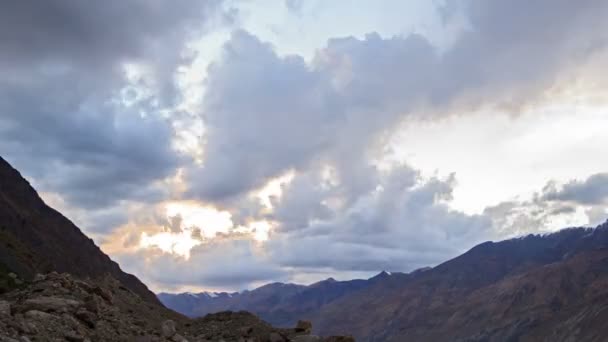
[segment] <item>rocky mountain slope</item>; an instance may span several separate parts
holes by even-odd
[[[601,322],[608,318],[608,222],[596,228],[569,228],[553,234],[528,236],[495,243],[489,242],[478,245],[462,255],[435,267],[410,273],[383,273],[371,279],[348,282],[324,281],[309,287],[290,284],[271,284],[255,290],[238,294],[212,296],[203,294],[161,295],[161,301],[178,310],[183,305],[188,307],[188,314],[206,313],[227,308],[248,307],[249,303],[256,303],[251,309],[275,324],[281,324],[281,314],[288,318],[293,311],[312,321],[317,332],[324,334],[352,333],[360,341],[603,341],[608,332]]]
[[[106,255],[68,219],[58,212],[46,205],[26,180],[0,156],[0,267],[11,270],[26,280],[32,279],[36,273],[47,273],[53,271],[69,273],[79,277],[97,279],[109,274],[116,278],[128,288],[149,302],[159,304],[155,295],[135,277],[122,271],[119,266]]]
[[[101,342],[130,341],[162,341],[185,342],[191,341],[258,342],[353,342],[352,338],[339,336],[323,338],[311,334],[313,325],[307,321],[298,321],[295,328],[277,329],[248,312],[222,312],[195,319],[191,319],[164,307],[152,292],[133,275],[125,273],[69,220],[45,204],[26,180],[4,160],[0,157],[0,341],[17,342],[42,341]]]
[[[300,321],[294,329],[276,329],[248,312],[223,312],[192,320],[181,315],[148,302],[125,287],[109,275],[94,284],[74,278],[67,274],[59,274],[54,272],[47,275],[37,275],[32,282],[0,296],[0,341],[92,341],[122,341],[127,342],[170,341],[177,342],[200,341],[303,342],[353,342],[353,338],[343,337],[320,338],[310,334],[311,326],[309,322]]]

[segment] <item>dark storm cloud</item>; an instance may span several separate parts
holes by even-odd
[[[40,186],[42,190],[60,192],[72,205],[91,208],[108,206],[113,202],[125,199],[152,201],[163,199],[167,195],[158,181],[173,174],[180,160],[171,145],[174,133],[170,123],[159,115],[179,97],[174,86],[173,75],[176,68],[185,61],[181,53],[184,44],[194,32],[201,32],[208,17],[219,5],[219,1],[122,1],[86,2],[69,0],[31,1],[4,1],[0,6],[0,58],[0,131],[1,137],[0,152]],[[126,80],[125,65],[137,65],[145,71],[137,80]],[[127,104],[122,100],[130,96]]]
[[[75,0],[61,0],[37,1],[25,0],[2,2],[0,14],[0,48],[3,52],[0,59],[3,63],[27,65],[31,63],[77,63],[90,66],[111,64],[124,59],[148,58],[144,54],[152,49],[166,48],[167,38],[183,41],[188,30],[200,29],[206,14],[220,3],[220,1],[180,1],[170,2],[155,0],[136,0],[124,1],[118,0],[87,2]]]

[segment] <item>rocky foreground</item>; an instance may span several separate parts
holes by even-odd
[[[276,329],[248,312],[223,312],[206,316],[198,319],[191,319],[144,300],[110,276],[94,283],[76,279],[67,274],[59,274],[54,272],[46,275],[37,275],[32,283],[17,281],[18,288],[0,296],[0,341],[68,341],[72,342],[99,341],[134,341],[138,342],[167,341],[179,342],[194,341],[285,342],[289,341],[302,342],[353,342],[351,337],[333,337],[323,338],[311,335],[312,325],[305,321],[298,322],[297,327],[292,329]]]

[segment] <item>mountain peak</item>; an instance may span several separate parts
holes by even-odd
[[[377,279],[381,279],[389,277],[393,274],[389,271],[383,270],[381,272],[374,276],[368,279],[371,279],[369,280]]]

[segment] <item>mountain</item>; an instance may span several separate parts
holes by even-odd
[[[0,341],[59,341],[146,342],[150,341],[167,342],[212,341],[238,342],[247,341],[270,342],[305,341],[328,342],[354,342],[352,338],[336,336],[325,338],[310,336],[311,322],[300,321],[294,329],[277,329],[248,312],[222,312],[195,319],[190,319],[157,305],[148,302],[126,288],[118,281],[109,275],[92,283],[75,278],[67,273],[61,274],[53,272],[46,275],[37,275],[33,281],[0,296]]]
[[[331,278],[308,286],[292,284],[276,283],[268,284],[250,291],[230,293],[212,293],[208,292],[175,294],[161,293],[158,296],[162,303],[172,309],[191,317],[202,316],[206,314],[226,310],[244,310],[253,312],[272,324],[278,326],[292,326],[300,319],[310,319],[324,305],[333,301],[347,294],[361,289],[372,284],[375,280],[368,281],[364,280],[338,281]]]
[[[168,306],[192,316],[229,308],[243,308],[253,311],[273,324],[292,323],[292,313],[313,321],[317,332],[325,335],[349,332],[361,341],[605,341],[604,336],[608,336],[608,327],[603,324],[608,317],[608,222],[595,228],[568,228],[552,234],[533,235],[497,242],[485,242],[457,257],[433,268],[420,269],[408,274],[382,272],[371,279],[340,282],[331,279],[308,286],[289,284],[270,284],[252,291],[227,295],[160,294],[159,299]]]
[[[0,268],[10,270],[26,280],[32,279],[36,273],[47,273],[53,271],[69,273],[82,278],[98,279],[108,274],[120,281],[129,289],[151,303],[160,304],[155,295],[141,282],[136,277],[121,270],[118,264],[113,261],[96,246],[92,240],[85,235],[71,221],[55,210],[46,205],[29,183],[0,156]]]
[[[332,336],[323,338],[311,335],[312,325],[307,321],[298,321],[293,328],[276,328],[247,312],[222,312],[195,319],[191,319],[163,306],[153,293],[134,276],[124,272],[70,221],[58,212],[46,205],[26,180],[4,160],[0,157],[0,341],[93,341],[108,342],[123,341],[149,342],[224,341],[228,342],[255,341],[285,342],[290,341],[353,342],[352,338],[345,336]]]
[[[478,245],[462,255],[432,269],[410,277],[392,278],[341,298],[323,307],[317,315],[318,331],[324,333],[348,330],[362,341],[601,341],[607,331],[600,322],[608,317],[608,222],[596,228],[571,228],[549,235],[533,235],[495,243],[489,242]]]

